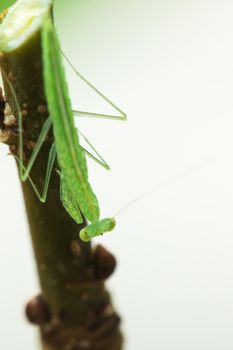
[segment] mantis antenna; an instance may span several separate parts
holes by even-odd
[[[125,205],[119,210],[115,213],[114,217],[117,217],[127,209],[146,197],[155,191],[159,190],[159,189],[178,181],[187,175],[191,174],[196,171],[208,165],[213,162],[210,160],[205,162],[194,165],[191,167],[173,176],[162,181],[156,185],[147,190],[138,196],[136,197]]]
[[[159,184],[153,187],[131,201],[118,211],[114,216],[114,217],[105,218],[97,222],[93,222],[84,228],[80,231],[80,237],[83,241],[87,242],[92,238],[101,235],[105,232],[107,232],[112,231],[115,227],[116,223],[115,218],[117,216],[127,209],[128,208],[154,191],[159,189],[160,188],[173,182],[178,180],[184,176],[210,163],[206,162],[192,167],[171,178],[169,178],[163,181]]]

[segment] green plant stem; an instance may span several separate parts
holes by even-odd
[[[113,309],[110,297],[104,286],[104,279],[97,270],[96,260],[90,244],[81,242],[78,237],[82,226],[75,223],[65,211],[60,200],[60,181],[57,163],[52,173],[47,202],[43,204],[39,202],[29,182],[22,183],[23,192],[32,240],[43,297],[49,308],[49,318],[40,327],[44,350],[77,350],[81,349],[106,350],[120,350],[122,346],[122,338],[119,328],[119,318]],[[42,125],[48,116],[42,78],[41,32],[37,31],[33,36],[17,49],[8,53],[1,53],[1,66],[14,88],[24,119],[24,162],[27,163],[34,145],[38,138]],[[39,189],[42,190],[45,176],[49,151],[53,141],[52,131],[40,152],[30,174]],[[6,79],[3,79],[6,96],[12,110],[16,110],[15,102]],[[18,136],[10,145],[11,153],[18,155]],[[12,134],[16,134],[18,130],[12,130]]]

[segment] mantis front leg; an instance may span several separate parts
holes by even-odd
[[[64,176],[62,172],[61,171],[60,178],[61,176],[60,183],[60,197],[64,207],[71,217],[79,224],[83,223],[82,215],[79,206],[77,199],[73,196],[72,190],[70,188],[65,176]]]

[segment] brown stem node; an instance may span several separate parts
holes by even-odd
[[[94,251],[94,257],[93,255],[94,265],[95,269],[94,270],[95,276],[99,279],[107,279],[115,270],[117,262],[113,254],[112,254],[105,248],[101,245],[97,245],[97,246]]]
[[[32,299],[28,302],[25,308],[25,313],[27,318],[30,323],[37,325],[42,325],[46,323],[50,320],[50,314],[48,305],[41,294]]]

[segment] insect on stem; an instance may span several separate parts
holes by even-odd
[[[44,203],[46,201],[48,192],[50,179],[54,166],[55,158],[57,157],[59,167],[60,181],[60,196],[64,207],[73,219],[78,223],[83,223],[83,216],[91,223],[79,235],[85,242],[96,236],[112,230],[115,226],[115,219],[111,218],[100,219],[100,212],[98,200],[88,180],[88,173],[85,154],[87,155],[106,169],[110,169],[108,164],[87,138],[81,131],[76,129],[74,121],[74,115],[71,106],[64,69],[62,61],[60,45],[58,39],[50,13],[43,21],[42,28],[42,55],[44,87],[49,114],[42,127],[39,136],[26,165],[23,162],[24,151],[23,128],[23,117],[19,103],[13,86],[6,73],[3,71],[4,78],[8,85],[12,95],[16,109],[16,114],[18,126],[19,140],[19,146],[18,153],[15,157],[19,165],[19,172],[21,181],[29,180],[34,191],[39,200]],[[41,195],[30,175],[33,166],[51,128],[53,128],[54,142],[49,151],[48,160],[43,190]],[[63,55],[72,68],[76,75],[118,112],[122,115],[114,116],[81,111],[75,111],[74,113],[80,116],[118,120],[126,120],[126,114],[88,81],[85,77],[78,72],[64,53]],[[79,134],[82,137],[94,153],[94,155],[79,144]]]

